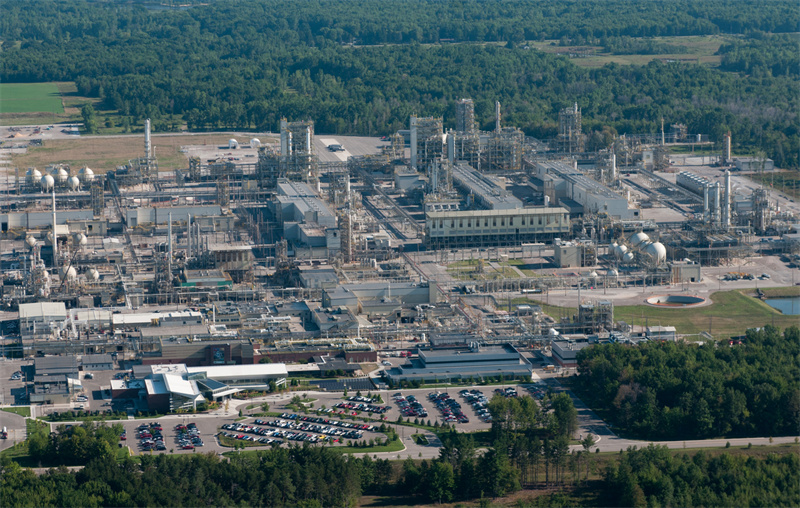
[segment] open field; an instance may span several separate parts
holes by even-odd
[[[74,167],[88,166],[98,174],[102,174],[134,158],[142,156],[144,152],[144,135],[105,137],[78,137],[71,139],[48,140],[43,147],[30,148],[26,154],[12,156],[12,165],[21,168],[35,167],[44,169],[47,165],[63,161]],[[211,147],[227,145],[230,134],[208,134],[206,135],[152,135],[152,141],[158,160],[160,171],[165,172],[188,168],[188,160],[186,155],[180,152],[181,146],[192,145],[207,145]]]
[[[710,297],[713,303],[707,306],[683,309],[651,307],[647,305],[619,306],[614,308],[614,321],[623,321],[631,325],[650,325],[675,326],[678,334],[698,334],[705,331],[718,338],[742,335],[747,328],[763,326],[769,324],[782,328],[798,324],[797,316],[783,315],[760,300],[746,295],[739,291],[714,292]],[[544,312],[554,318],[571,315],[577,312],[576,308],[541,305]]]
[[[655,42],[685,47],[685,51],[676,53],[651,55],[637,54],[612,54],[602,52],[604,48],[600,46],[559,46],[557,41],[538,41],[529,43],[529,45],[544,52],[567,55],[575,64],[584,67],[601,67],[609,63],[616,63],[622,65],[644,65],[655,59],[703,64],[717,66],[720,62],[720,57],[715,54],[721,45],[728,41],[728,37],[717,35],[709,36],[692,36],[658,37],[651,39]]]
[[[44,112],[52,114],[63,114],[64,110],[59,89],[55,83],[0,83],[0,113],[27,113]]]

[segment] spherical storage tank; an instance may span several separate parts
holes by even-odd
[[[94,179],[94,171],[87,167],[85,167],[78,171],[78,179],[82,182],[87,185],[91,183]]]
[[[91,268],[88,273],[88,278],[91,280],[95,281],[99,280],[100,276],[100,274],[98,270],[94,268]]]
[[[42,177],[42,173],[38,170],[34,168],[26,170],[26,181],[28,185],[34,185],[39,184]]]
[[[236,139],[230,138],[228,144],[229,142],[229,149],[237,149],[239,146],[238,142]]]
[[[634,261],[634,257],[633,253],[629,252],[627,252],[623,255],[622,259],[622,263],[630,263]]]
[[[257,138],[252,138],[250,141],[250,147],[253,148],[257,148],[261,147],[261,143],[259,139]]]
[[[27,236],[25,240],[25,241],[30,248],[34,247],[37,243],[37,239],[32,236]]]
[[[75,267],[69,266],[64,266],[62,269],[61,274],[62,272],[62,277],[67,280],[74,280],[77,276],[77,271]]]
[[[53,177],[53,176],[48,174],[41,178],[40,183],[41,186],[44,191],[47,192],[53,189],[55,181]]]
[[[73,176],[68,178],[67,184],[70,189],[74,191],[79,189],[80,185],[80,181],[78,177],[77,176]]]
[[[633,235],[629,238],[629,242],[632,246],[637,247],[641,244],[650,240],[649,236],[643,232],[638,232]]]
[[[51,174],[55,180],[59,185],[65,185],[69,177],[69,173],[65,169],[61,167],[57,167],[52,170]]]
[[[659,242],[655,242],[648,245],[645,249],[645,253],[653,259],[657,264],[663,263],[666,259],[666,250],[663,244]]]
[[[73,241],[76,246],[85,246],[87,243],[87,237],[82,233],[78,232],[73,235]]]
[[[627,246],[623,245],[617,245],[614,252],[616,257],[621,260],[625,254],[626,254],[628,250]]]

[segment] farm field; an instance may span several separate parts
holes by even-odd
[[[0,113],[34,113],[41,112],[53,114],[64,114],[64,109],[61,99],[61,94],[57,85],[53,83],[0,83]]]
[[[616,63],[622,65],[645,65],[649,62],[656,59],[676,61],[688,63],[697,63],[715,66],[720,64],[720,56],[716,54],[721,45],[729,41],[728,37],[717,35],[691,36],[659,37],[652,38],[653,41],[683,47],[685,51],[668,54],[616,54],[604,53],[602,46],[560,46],[557,41],[540,41],[528,43],[533,47],[547,53],[562,54],[567,55],[574,64],[584,67],[601,67],[609,63]]]

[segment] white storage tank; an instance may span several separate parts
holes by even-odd
[[[250,147],[253,148],[257,148],[261,147],[261,143],[259,139],[257,138],[252,138],[250,141]]]
[[[54,187],[55,181],[52,175],[48,174],[41,178],[40,183],[42,188],[44,192],[50,192]]]
[[[98,281],[100,278],[100,274],[98,270],[94,268],[91,268],[88,272],[87,278],[92,281]]]
[[[622,259],[622,263],[630,263],[634,261],[634,257],[633,253],[629,252],[627,252],[623,255]]]
[[[650,240],[649,236],[643,232],[638,232],[630,237],[629,242],[632,246],[637,247],[641,244]]]
[[[62,269],[61,271],[62,277],[63,278],[67,280],[75,280],[77,276],[77,271],[74,266],[69,266],[65,265]]]
[[[663,263],[666,259],[666,249],[664,245],[659,242],[655,242],[648,245],[645,250],[645,253],[649,256],[658,264]]]
[[[34,168],[31,168],[26,171],[26,181],[28,185],[38,185],[42,177],[42,173],[38,170]]]
[[[87,167],[85,167],[78,171],[78,177],[81,182],[85,185],[89,185],[94,179],[94,171]]]
[[[237,149],[239,148],[239,144],[237,140],[232,138],[228,140],[228,148],[231,149]]]
[[[56,167],[51,170],[51,174],[55,180],[56,183],[60,185],[64,185],[69,177],[68,172],[62,167]]]
[[[78,177],[77,176],[73,176],[68,178],[67,183],[68,186],[71,190],[76,191],[79,189],[80,185],[80,181]]]

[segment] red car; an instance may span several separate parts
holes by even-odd
[[[190,450],[195,448],[193,444],[186,444],[182,446],[182,449],[186,450]]]

